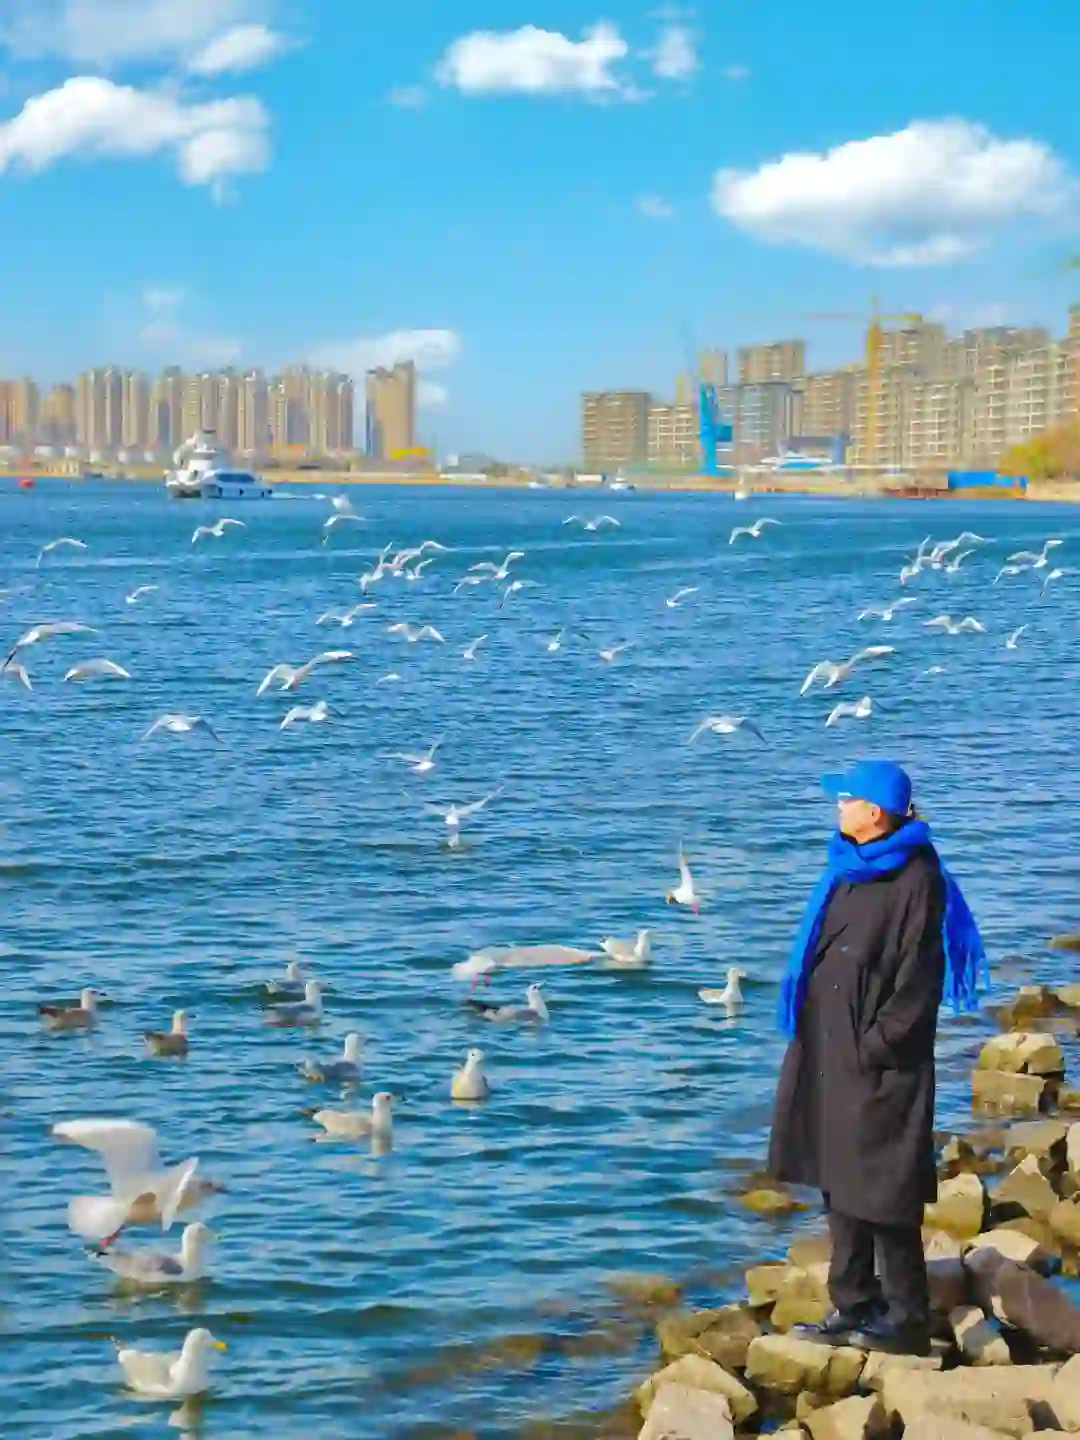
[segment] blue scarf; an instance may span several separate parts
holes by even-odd
[[[793,944],[786,973],[782,981],[779,1017],[780,1028],[790,1040],[795,1037],[827,906],[839,883],[859,884],[901,869],[919,849],[932,846],[931,831],[924,820],[912,820],[888,837],[858,847],[837,831],[830,840],[825,873],[816,884]],[[958,1012],[975,1009],[979,995],[989,989],[989,973],[984,947],[975,921],[956,881],[942,864],[941,871],[946,890],[943,929],[946,969],[944,997]]]

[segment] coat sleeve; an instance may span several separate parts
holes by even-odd
[[[899,956],[893,987],[860,1042],[860,1058],[871,1069],[894,1068],[921,1062],[932,1055],[938,1012],[943,994],[945,957],[943,936],[944,884],[940,873],[927,869],[913,879],[899,930]]]

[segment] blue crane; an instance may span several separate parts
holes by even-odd
[[[719,465],[717,451],[718,445],[731,443],[733,438],[733,427],[724,421],[721,411],[716,386],[703,381],[699,388],[699,433],[702,456],[702,470],[705,475],[714,476],[719,475]]]

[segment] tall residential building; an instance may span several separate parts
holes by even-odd
[[[233,370],[229,369],[217,373],[214,378],[216,386],[216,433],[219,443],[231,450],[239,449],[239,411],[240,379]]]
[[[148,445],[174,450],[188,437],[183,430],[185,385],[185,377],[177,367],[172,367],[159,374],[152,387],[149,402],[148,425]]]
[[[37,438],[40,406],[40,394],[34,380],[24,377],[20,379],[0,381],[0,443],[8,444],[13,443],[32,445]]]
[[[181,422],[181,437],[185,439],[202,430],[217,431],[219,418],[219,376],[211,372],[183,376]]]
[[[397,363],[391,370],[381,367],[368,371],[366,379],[366,452],[371,458],[392,459],[395,455],[414,449],[416,444],[416,369],[412,360]]]
[[[38,434],[42,443],[53,445],[73,445],[76,439],[76,388],[69,384],[59,384],[47,393],[41,407]]]
[[[805,344],[803,340],[794,339],[769,344],[742,348],[738,350],[739,382],[745,384],[757,384],[775,381],[791,383],[800,380],[805,374]]]
[[[780,454],[785,450],[794,431],[795,405],[795,389],[790,383],[781,381],[740,384],[729,388],[729,408],[724,412],[733,428],[733,440],[737,461],[752,462]]]
[[[245,375],[239,383],[237,402],[237,450],[250,453],[265,451],[270,443],[269,386],[265,375],[257,370]]]
[[[699,412],[697,404],[677,404],[671,405],[654,405],[649,408],[647,416],[647,461],[652,466],[681,468],[690,465],[700,465],[701,448],[699,430]]]
[[[702,383],[709,384],[719,388],[727,386],[729,382],[729,376],[728,355],[726,350],[717,348],[709,348],[702,352],[700,358],[700,377]]]
[[[123,383],[122,422],[121,443],[126,449],[144,449],[150,442],[150,383],[145,375],[134,373],[125,376]]]
[[[582,452],[586,468],[602,469],[606,467],[644,463],[648,457],[648,416],[653,397],[646,391],[618,391],[614,392],[589,392],[582,395]]]
[[[78,377],[76,399],[76,426],[78,443],[92,450],[107,451],[118,447],[122,444],[123,417],[124,377],[114,366],[85,372]]]
[[[851,436],[854,431],[858,367],[848,366],[841,370],[808,374],[796,398],[795,428],[798,435],[826,437]]]
[[[905,463],[911,466],[944,469],[959,458],[967,459],[975,454],[975,380],[967,375],[951,378],[911,379],[907,389]]]

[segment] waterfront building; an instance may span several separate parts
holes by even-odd
[[[366,404],[365,453],[371,459],[390,460],[416,449],[416,399],[417,381],[415,364],[410,360],[396,363],[392,368],[378,367],[368,371],[366,377]]]
[[[604,392],[590,392],[582,395],[582,452],[587,469],[598,470],[625,465],[643,464],[648,460],[648,419],[653,400],[649,392],[636,390]]]

